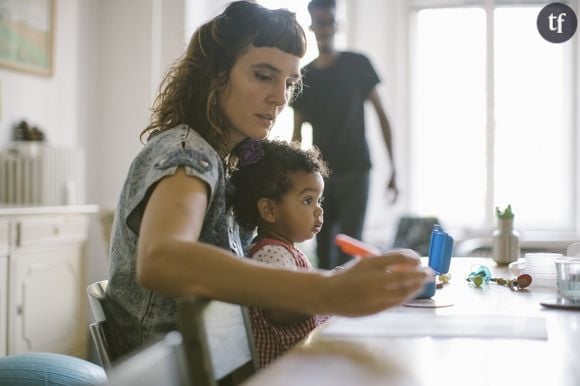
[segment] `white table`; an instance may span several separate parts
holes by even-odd
[[[494,277],[511,277],[506,267],[496,267],[492,259],[478,258],[453,258],[451,265],[452,281],[437,292],[433,299],[440,302],[451,301],[453,306],[442,308],[423,308],[397,307],[370,318],[337,318],[313,331],[306,340],[270,366],[247,381],[246,385],[257,386],[300,385],[379,385],[383,386],[432,385],[467,385],[471,386],[490,385],[580,385],[580,311],[551,309],[543,308],[538,302],[557,295],[557,289],[531,286],[528,290],[516,292],[493,283],[477,288],[466,282],[465,278],[474,264],[484,264],[491,268]],[[458,337],[391,337],[372,333],[381,317],[388,321],[397,316],[404,318],[414,316],[429,323],[441,323],[455,318],[475,317],[476,324],[504,317],[514,320],[531,320],[545,324],[546,339],[530,339]],[[340,329],[353,332],[351,336],[330,334]]]

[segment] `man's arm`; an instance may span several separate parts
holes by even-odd
[[[392,134],[391,126],[385,112],[379,95],[375,86],[368,95],[368,98],[371,102],[378,116],[388,156],[391,164],[392,172],[391,177],[388,182],[387,190],[392,190],[394,195],[392,202],[396,201],[398,194],[398,190],[396,182],[396,169],[394,161]]]
[[[298,110],[294,109],[294,128],[293,132],[292,141],[296,141],[300,143],[302,142],[302,135],[301,131],[304,120],[302,115]]]

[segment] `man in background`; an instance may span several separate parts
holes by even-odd
[[[392,137],[391,128],[376,88],[380,80],[367,57],[357,53],[336,51],[334,44],[334,37],[337,29],[335,0],[312,0],[307,7],[311,16],[311,29],[316,37],[319,53],[318,57],[303,68],[303,92],[291,103],[294,110],[294,141],[302,141],[301,131],[303,122],[310,122],[313,130],[313,144],[320,149],[331,170],[331,176],[325,181],[324,214],[324,225],[317,237],[318,268],[331,269],[348,261],[349,256],[340,253],[334,242],[335,234],[342,233],[361,240],[369,191],[369,173],[371,166],[369,151],[365,135],[364,102],[370,100],[378,116],[392,171],[386,188],[393,193],[393,203],[398,195],[392,147]]]

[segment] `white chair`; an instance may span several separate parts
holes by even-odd
[[[210,301],[198,298],[185,298],[179,300],[179,328],[183,336],[185,352],[193,384],[210,386],[221,385],[234,385],[239,383],[255,372],[257,368],[257,359],[247,311],[244,307],[214,300]]]
[[[104,370],[109,371],[111,367],[111,359],[109,353],[110,352],[108,341],[104,329],[104,323],[106,319],[102,304],[105,297],[105,293],[108,282],[106,279],[89,285],[87,288],[87,292],[92,313],[95,321],[89,324],[89,329],[98,355]]]
[[[257,368],[257,360],[251,328],[246,309],[242,306],[213,300],[214,301],[193,297],[178,299],[179,311],[178,319],[189,375],[194,385],[205,385],[210,386],[236,384],[253,374]],[[122,357],[121,344],[122,337],[115,331],[114,326],[107,322],[103,307],[108,281],[104,280],[88,285],[87,291],[95,322],[90,324],[90,331],[102,364],[107,373],[111,372],[114,361]],[[133,371],[138,371],[137,365],[132,365]]]
[[[161,340],[140,350],[134,354],[121,361],[110,370],[108,374],[108,386],[185,386],[192,386],[182,344],[182,337],[180,333],[176,331],[172,331]]]
[[[108,280],[102,280],[89,285],[87,291],[90,306],[93,314],[94,322],[89,324],[89,329],[99,358],[104,369],[108,372],[111,368],[114,361],[120,358],[124,353],[121,348],[123,339],[111,323],[106,320],[106,316],[104,311],[105,293],[108,284]]]

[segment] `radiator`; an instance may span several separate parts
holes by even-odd
[[[0,203],[7,204],[56,205],[71,205],[84,203],[85,174],[85,157],[83,149],[60,147],[54,146],[31,142],[31,143],[24,142],[12,144],[0,151]]]

